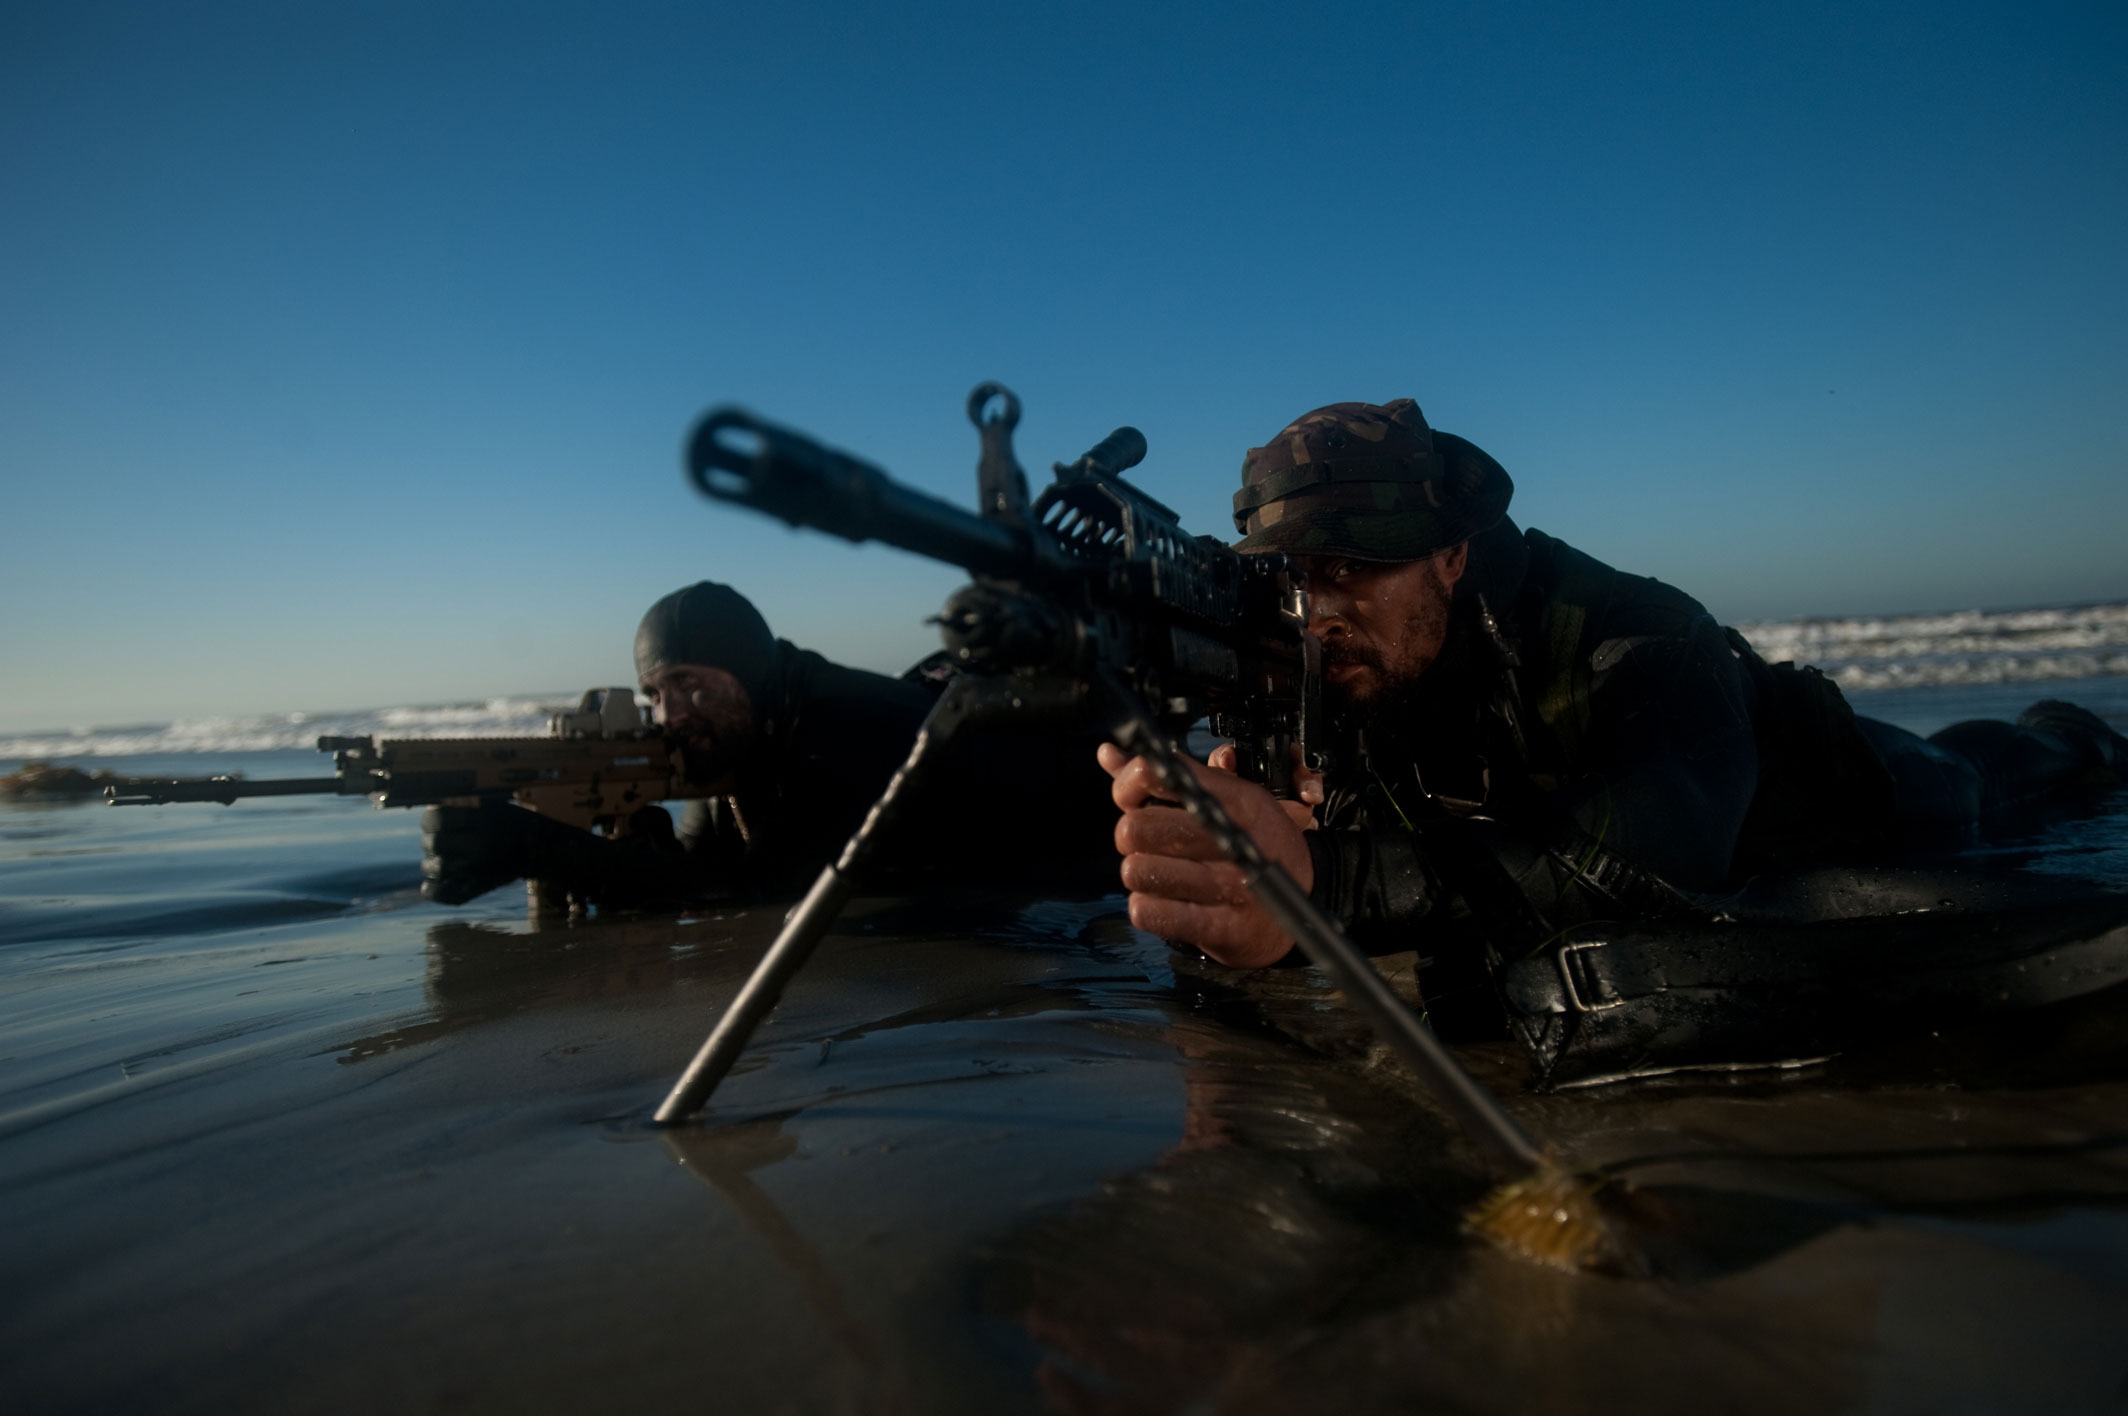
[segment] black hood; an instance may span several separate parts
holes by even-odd
[[[760,713],[779,657],[777,643],[761,615],[743,595],[720,583],[702,581],[661,598],[643,617],[636,635],[634,652],[639,679],[676,664],[697,664],[729,671],[744,688]]]

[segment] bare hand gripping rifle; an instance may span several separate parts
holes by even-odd
[[[939,619],[946,648],[965,673],[951,681],[918,733],[910,754],[836,862],[825,868],[654,1117],[672,1124],[701,1108],[853,891],[877,837],[890,828],[900,802],[920,787],[928,763],[962,727],[1009,717],[1098,724],[1126,749],[1147,757],[1164,789],[1199,821],[1242,872],[1254,897],[1499,1163],[1526,1172],[1542,1155],[1524,1129],[1455,1062],[1330,919],[1234,823],[1187,766],[1173,739],[1202,717],[1235,743],[1243,775],[1288,790],[1296,757],[1321,766],[1318,644],[1308,633],[1304,577],[1284,555],[1241,555],[1214,538],[1188,536],[1174,513],[1120,477],[1146,453],[1143,435],[1123,427],[1075,462],[1055,465],[1055,481],[1033,500],[1011,444],[1021,405],[1002,385],[981,384],[968,397],[968,415],[980,433],[979,516],[901,484],[876,467],[733,408],[714,410],[696,426],[685,453],[688,474],[704,493],[857,542],[877,540],[960,566],[976,579],[951,597]]]

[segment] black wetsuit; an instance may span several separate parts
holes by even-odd
[[[1494,955],[1537,948],[1579,922],[1684,914],[1755,873],[1831,860],[1881,859],[1921,846],[1962,844],[2018,806],[2060,801],[2092,780],[2090,752],[2057,734],[2004,724],[1962,724],[1928,740],[1854,716],[1830,680],[1791,665],[1769,666],[1687,594],[1652,579],[1623,574],[1546,535],[1504,524],[1474,539],[1442,654],[1407,700],[1373,717],[1332,774],[1320,830],[1309,833],[1318,901],[1377,953],[1454,937],[1429,926],[1461,924]],[[1450,968],[1431,992],[1459,987]]]
[[[684,851],[689,879],[701,890],[778,892],[801,886],[840,849],[908,753],[918,727],[937,696],[929,686],[838,665],[813,652],[778,641],[778,660],[756,722],[756,748],[735,778],[732,796],[691,801],[682,812],[677,839]]]
[[[909,752],[918,727],[938,696],[938,682],[885,676],[836,663],[780,640],[757,712],[757,741],[727,796],[689,802],[673,835],[645,831],[641,840],[586,840],[584,857],[567,869],[566,888],[609,903],[790,895],[802,890],[840,850]],[[999,879],[1062,860],[1112,861],[1113,814],[1094,755],[1094,740],[986,729],[961,736],[936,761],[935,773],[893,821],[870,874],[884,888],[941,880]]]

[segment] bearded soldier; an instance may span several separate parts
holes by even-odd
[[[1308,413],[1247,454],[1234,514],[1243,552],[1286,552],[1305,570],[1328,704],[1345,739],[1328,779],[1304,782],[1301,803],[1282,803],[1214,766],[1203,774],[1240,822],[1358,941],[1381,952],[1449,938],[1437,927],[1475,924],[1480,935],[1535,945],[1580,921],[1675,913],[1762,870],[1966,845],[2128,778],[2128,741],[2076,706],[2041,702],[2016,723],[1964,722],[1926,739],[1854,714],[1835,685],[1813,670],[1766,663],[1686,593],[1655,580],[1623,573],[1538,530],[1521,531],[1506,514],[1513,483],[1499,463],[1465,439],[1430,429],[1412,399],[1381,405],[1338,403]],[[1203,832],[1161,798],[1148,765],[1105,746],[1134,922],[1244,968],[1290,959],[1291,942],[1250,899]],[[1432,993],[1455,989],[1455,950],[1442,949]]]
[[[900,679],[844,666],[775,636],[753,603],[727,585],[704,581],[671,593],[649,608],[633,644],[640,689],[654,722],[680,743],[689,779],[706,794],[689,802],[676,828],[662,806],[639,811],[619,840],[602,837],[507,803],[430,807],[424,819],[424,894],[442,903],[461,903],[512,879],[531,877],[606,904],[645,905],[796,894],[839,852],[906,755],[942,681],[929,662]],[[908,822],[892,836],[882,879],[906,883],[947,875],[963,878],[1105,854],[1109,839],[1085,745],[1014,733],[992,733],[960,743],[909,807]]]

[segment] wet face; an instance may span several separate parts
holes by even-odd
[[[708,665],[678,664],[665,667],[640,680],[640,692],[649,702],[654,723],[686,741],[689,777],[704,785],[727,779],[744,757],[754,738],[754,717],[750,696],[734,675],[725,670]]]
[[[1439,656],[1445,643],[1454,588],[1467,567],[1468,543],[1461,543],[1424,560],[1395,563],[1372,562],[1334,556],[1299,556],[1294,559],[1306,573],[1310,604],[1309,630],[1322,644],[1326,698],[1339,710],[1366,712],[1413,686]]]

